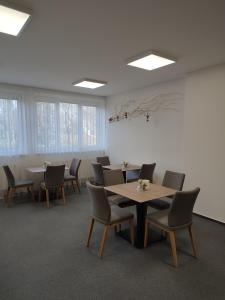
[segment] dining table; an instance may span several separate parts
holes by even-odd
[[[103,166],[103,169],[114,170],[120,169],[123,173],[125,182],[127,182],[127,177],[128,179],[127,173],[130,172],[140,171],[141,167],[141,166],[133,164],[127,164],[127,166],[126,166],[123,164],[111,164],[113,165],[109,165]]]
[[[40,173],[44,173],[46,172],[46,168],[43,166],[40,166],[36,167],[29,167],[28,166],[27,171],[31,173],[36,173],[36,174]],[[65,171],[70,169],[69,168],[68,166],[65,166]]]
[[[135,247],[143,249],[144,245],[145,221],[147,210],[148,203],[153,200],[158,199],[163,197],[172,196],[176,193],[176,190],[169,188],[156,184],[150,183],[148,190],[143,190],[138,188],[138,182],[132,182],[116,185],[104,187],[106,191],[110,191],[111,192],[130,199],[135,202],[136,208],[136,213],[137,223],[136,228]],[[126,233],[124,236],[121,230],[121,236],[126,238]]]

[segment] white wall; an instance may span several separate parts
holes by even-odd
[[[132,99],[142,101],[145,97],[149,97],[166,92],[179,92],[184,93],[184,96],[177,105],[178,111],[164,111],[160,110],[155,113],[149,123],[146,123],[143,116],[138,117],[130,120],[129,119],[110,124],[107,121],[107,151],[112,161],[116,163],[120,163],[124,160],[137,164],[157,162],[155,181],[160,182],[166,169],[181,171],[186,172],[185,189],[193,188],[199,186],[201,190],[199,197],[195,206],[195,212],[220,221],[225,223],[225,198],[223,186],[225,181],[224,171],[225,169],[225,133],[225,65],[215,67],[189,74],[184,80],[174,81],[156,86],[152,86],[109,98],[107,100],[107,116],[109,117],[119,106]]]
[[[224,191],[225,181],[225,65],[223,65],[193,73],[189,75],[186,81],[185,121],[184,142],[184,161],[185,171],[187,175],[185,187],[188,188],[197,185],[201,187],[201,191],[197,202],[195,206],[195,211],[203,215],[220,221],[225,223],[225,195]]]
[[[107,151],[113,163],[120,163],[124,161],[139,164],[157,162],[154,181],[159,181],[164,173],[166,169],[183,171],[183,118],[184,96],[184,80],[179,80],[171,83],[167,83],[152,87],[136,90],[130,93],[122,94],[118,96],[109,97],[107,100],[107,117],[111,116],[115,109],[119,109],[120,104],[124,104],[129,101],[133,101],[140,103],[147,98],[152,99],[153,97],[170,93],[179,93],[180,96],[175,106],[178,111],[170,110],[159,110],[152,115],[147,123],[145,116],[141,116],[130,119],[130,118],[113,123],[107,123]]]

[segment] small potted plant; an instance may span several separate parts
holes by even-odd
[[[146,179],[139,179],[138,181],[138,185],[137,189],[140,190],[144,191],[148,190],[150,185],[150,181]]]
[[[46,170],[47,166],[51,165],[51,162],[49,161],[44,161],[44,162],[43,166]]]
[[[123,164],[124,168],[127,168],[128,166],[128,162],[124,161]]]

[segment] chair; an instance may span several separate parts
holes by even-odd
[[[105,170],[103,171],[104,181],[105,186],[110,186],[124,183],[124,179],[122,171],[119,169],[117,170]],[[122,208],[135,205],[134,201],[131,201],[130,199],[111,193],[108,192],[108,199],[111,204],[115,204]]]
[[[66,205],[66,201],[64,189],[64,179],[65,165],[60,165],[58,166],[47,166],[47,168],[45,174],[45,181],[41,183],[39,193],[39,202],[41,198],[41,191],[42,189],[45,191],[46,199],[46,203],[48,209],[50,207],[49,198],[49,190],[56,190],[58,196],[58,192],[59,190],[63,201],[63,204]]]
[[[176,248],[176,243],[175,232],[178,230],[188,228],[193,250],[194,257],[197,257],[197,251],[195,237],[193,232],[192,217],[192,213],[195,202],[200,191],[200,188],[196,188],[196,189],[189,191],[178,192],[176,193],[172,204],[170,209],[165,210],[156,212],[151,214],[146,217],[145,228],[145,235],[144,246],[147,247],[148,241],[148,225],[152,226],[157,227],[168,234],[170,239],[171,251],[173,259],[173,263],[176,268],[178,266],[178,262]]]
[[[153,180],[153,176],[154,170],[156,166],[156,163],[151,163],[153,164],[143,164],[141,170],[140,169],[139,179],[148,179],[152,184]]]
[[[163,186],[174,189],[178,191],[180,191],[182,190],[185,178],[185,174],[171,171],[166,170],[163,180],[162,185]],[[148,205],[153,208],[160,210],[168,209],[170,207],[173,197],[173,196],[169,197],[166,197],[154,200],[150,202],[149,203]]]
[[[104,156],[100,157],[96,157],[97,164],[98,163],[99,163],[103,166],[105,166],[110,165],[110,161],[108,156]]]
[[[94,181],[95,185],[104,186],[104,182],[103,171],[102,165],[99,163],[92,163],[92,165],[94,173]]]
[[[74,158],[70,166],[69,173],[70,175],[64,177],[64,182],[71,182],[73,189],[75,193],[75,188],[74,183],[76,184],[79,194],[80,192],[80,187],[78,177],[78,173],[81,162],[81,160],[79,159]]]
[[[126,212],[125,210],[115,206],[110,207],[104,188],[104,187],[95,186],[87,182],[87,187],[89,194],[90,199],[92,203],[93,212],[90,227],[87,241],[86,246],[89,247],[95,220],[96,221],[104,225],[104,229],[100,247],[99,254],[100,258],[104,257],[103,256],[104,249],[106,238],[107,240],[108,230],[114,226],[115,232],[118,225],[125,222],[129,222],[130,226],[130,237],[132,245],[134,244],[134,224],[133,222],[134,216],[131,212]]]
[[[8,165],[4,165],[3,168],[7,179],[8,185],[7,194],[6,192],[5,198],[7,205],[8,206],[9,206],[15,193],[17,189],[23,188],[27,188],[28,192],[31,192],[33,202],[34,200],[34,194],[33,187],[34,183],[31,181],[27,180],[19,181],[15,180],[13,173],[12,174],[11,170]]]

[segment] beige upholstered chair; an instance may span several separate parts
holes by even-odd
[[[108,156],[104,156],[100,157],[96,157],[97,164],[98,163],[99,163],[103,166],[105,166],[110,165],[110,161]]]
[[[156,165],[156,163],[151,163],[153,164],[143,164],[140,171],[139,178],[140,179],[148,179],[152,184],[153,182],[153,175]]]
[[[56,192],[57,196],[59,190],[63,201],[63,204],[66,205],[66,201],[64,189],[64,179],[65,165],[60,165],[58,166],[47,166],[47,168],[45,174],[45,181],[41,183],[39,193],[39,201],[41,198],[41,191],[43,190],[45,191],[46,199],[46,204],[48,209],[50,207],[49,196],[49,190],[56,190],[57,194]]]
[[[88,238],[86,245],[89,248],[90,241],[92,234],[94,223],[95,221],[99,222],[104,225],[104,230],[101,242],[99,253],[100,258],[104,257],[103,256],[104,248],[108,233],[109,229],[113,227],[116,229],[116,226],[120,224],[125,222],[129,222],[130,226],[130,235],[131,243],[134,244],[134,228],[133,219],[134,217],[132,213],[128,212],[124,209],[122,209],[116,206],[110,206],[105,192],[104,187],[95,186],[87,182],[87,187],[92,205],[93,210],[90,227]]]
[[[71,182],[73,189],[75,193],[75,188],[74,183],[75,183],[79,193],[80,193],[80,188],[78,176],[78,173],[81,162],[81,160],[79,159],[74,158],[72,161],[69,171],[69,173],[70,175],[64,177],[64,182]]]
[[[104,185],[106,186],[110,186],[115,185],[122,184],[124,183],[124,179],[122,171],[119,169],[115,170],[103,170],[104,181]],[[116,194],[108,193],[108,199],[111,204],[115,204],[119,206],[120,207],[126,207],[135,205],[134,201],[132,201],[129,199]]]
[[[3,168],[7,179],[8,185],[8,187],[7,192],[5,196],[5,200],[8,207],[11,204],[13,197],[17,189],[27,188],[27,192],[31,192],[33,202],[34,200],[34,194],[33,187],[34,183],[31,181],[27,180],[19,181],[15,180],[13,173],[12,174],[11,170],[8,165],[4,165]]]
[[[177,230],[185,229],[188,228],[192,244],[194,257],[197,257],[197,252],[195,239],[193,231],[192,218],[192,213],[194,205],[200,190],[200,188],[196,188],[196,189],[189,191],[178,192],[176,193],[170,209],[159,211],[148,215],[146,219],[145,228],[145,237],[144,246],[147,247],[148,241],[148,226],[157,227],[168,234],[169,236],[171,246],[171,250],[173,258],[173,263],[176,268],[178,266],[178,262],[176,248],[176,241],[175,234]]]
[[[94,183],[95,185],[104,186],[103,168],[101,164],[99,163],[95,163],[93,162],[92,164],[94,176]]]
[[[180,191],[182,190],[185,178],[185,174],[176,172],[170,171],[167,170],[165,173],[162,184],[162,186],[168,187],[174,189],[178,191]],[[149,206],[156,209],[161,210],[168,209],[170,206],[172,202],[173,198],[173,196],[169,197],[166,197],[154,200],[150,202],[149,201]]]

